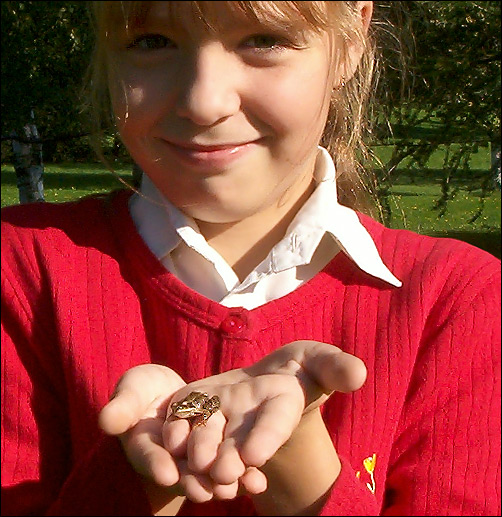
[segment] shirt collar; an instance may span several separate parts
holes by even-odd
[[[143,173],[141,181],[140,195],[134,194],[130,199],[130,212],[138,231],[147,245],[161,262],[183,241],[188,246],[212,263],[216,270],[222,278],[228,290],[234,287],[238,279],[232,269],[216,250],[209,245],[199,229],[194,219],[186,215],[170,202],[157,188],[147,175]]]
[[[370,235],[360,221],[355,211],[338,203],[335,166],[331,157],[326,149],[320,147],[315,166],[315,179],[318,185],[311,196],[300,210],[288,229],[286,236],[274,249],[275,263],[275,269],[279,270],[285,266],[281,263],[287,256],[286,247],[296,247],[299,251],[291,258],[292,262],[302,260],[308,262],[311,258],[321,239],[326,232],[332,236],[345,254],[355,262],[360,269],[397,287],[403,285],[384,264]]]
[[[309,263],[323,236],[327,233],[332,236],[342,251],[356,263],[358,267],[367,273],[397,287],[401,287],[401,282],[385,266],[371,237],[360,221],[355,211],[338,203],[337,199],[335,166],[328,152],[320,146],[315,167],[315,179],[317,187],[291,223],[283,239],[276,244],[268,256],[244,282],[244,285],[270,271],[276,272]],[[210,246],[200,232],[195,221],[179,210],[166,199],[147,176],[143,174],[141,185],[141,195],[132,195],[130,203],[130,211],[139,233],[155,255],[161,260],[175,249],[182,240],[212,263],[217,270],[229,268],[218,253]]]
[[[179,243],[181,238],[176,231],[177,221],[182,222],[184,218],[189,225],[189,220],[173,205],[163,196],[146,174],[143,173],[141,181],[140,194],[135,194],[130,198],[129,205],[130,212],[138,231],[147,245],[157,258],[161,259],[172,251]]]

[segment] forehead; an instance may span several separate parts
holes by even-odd
[[[153,24],[159,24],[192,32],[208,31],[213,32],[225,31],[237,25],[251,25],[286,30],[323,32],[329,28],[331,16],[336,9],[333,4],[344,4],[340,2],[236,1],[171,1],[135,2],[97,2],[103,4],[108,4],[108,13],[105,13],[107,30],[119,29],[132,30]]]

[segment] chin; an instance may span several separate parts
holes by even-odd
[[[247,218],[252,214],[243,213],[239,213],[236,211],[227,211],[223,212],[219,211],[214,211],[210,212],[206,211],[197,212],[189,215],[196,220],[201,221],[212,224],[230,224],[238,222],[243,220]]]
[[[183,211],[196,220],[214,224],[229,224],[238,222],[250,217],[260,211],[254,207],[247,209],[242,206],[210,206],[206,205],[199,207],[193,206]]]

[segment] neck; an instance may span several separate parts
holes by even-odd
[[[264,260],[272,248],[285,234],[288,227],[297,213],[312,193],[315,187],[315,183],[310,175],[288,192],[287,199],[268,207],[263,210],[237,222],[227,223],[210,223],[198,220],[197,223],[201,232],[211,246],[217,250],[233,269],[242,282],[252,270],[256,268],[259,263]]]

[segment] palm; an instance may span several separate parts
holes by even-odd
[[[307,341],[298,341],[282,347],[249,368],[233,370],[194,382],[180,390],[175,396],[176,401],[181,400],[192,391],[200,391],[220,397],[221,411],[210,417],[206,425],[191,429],[187,422],[169,418],[164,428],[164,445],[176,456],[188,458],[188,467],[196,472],[208,472],[216,482],[224,484],[233,482],[241,476],[247,467],[262,467],[290,437],[300,422],[302,415],[319,407],[333,391],[354,391],[364,382],[366,371],[363,362],[331,345]]]

